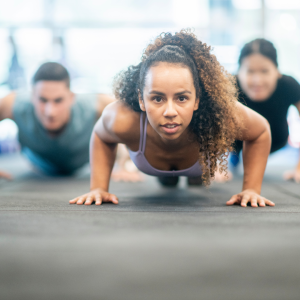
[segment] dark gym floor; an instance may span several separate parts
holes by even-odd
[[[11,183],[0,179],[0,299],[66,299],[152,300],[157,299],[168,300],[199,299],[224,300],[269,299],[275,300],[300,299],[300,186],[292,182],[285,182],[281,179],[282,171],[293,166],[296,160],[296,152],[290,150],[272,157],[267,169],[262,194],[276,203],[276,207],[256,208],[227,207],[225,203],[231,196],[241,190],[242,179],[238,174],[232,182],[225,184],[214,184],[208,189],[201,187],[186,188],[185,178],[181,178],[179,188],[167,189],[160,187],[155,178],[147,177],[145,182],[132,184],[111,183],[111,191],[119,196],[120,204],[116,206],[111,204],[85,206],[69,205],[68,200],[87,191],[89,186],[88,169],[84,170],[73,178],[54,178],[38,176],[31,172],[28,163],[19,155],[0,156],[0,169],[10,171],[16,177]]]

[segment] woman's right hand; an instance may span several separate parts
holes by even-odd
[[[90,192],[83,195],[75,198],[69,201],[70,204],[75,204],[80,205],[84,204],[87,205],[91,205],[94,201],[96,205],[100,205],[104,202],[111,202],[115,204],[118,204],[118,199],[115,195],[103,190],[99,188],[91,191]]]

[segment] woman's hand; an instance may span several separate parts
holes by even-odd
[[[95,189],[91,191],[90,192],[83,195],[75,198],[69,201],[70,204],[76,204],[80,205],[84,204],[87,205],[91,205],[94,201],[96,205],[100,205],[104,202],[111,202],[115,204],[118,204],[118,198],[113,194],[107,192],[101,189]]]
[[[271,206],[275,206],[275,204],[271,201],[261,196],[253,190],[249,189],[246,189],[240,193],[233,196],[232,196],[230,200],[226,202],[226,205],[240,204],[243,207],[247,207],[248,202],[250,202],[252,207],[256,207],[260,206],[263,207],[267,205]]]
[[[232,173],[228,170],[227,173],[227,177],[224,172],[221,173],[218,169],[215,173],[215,177],[214,177],[213,181],[220,183],[225,183],[231,181],[233,177]]]

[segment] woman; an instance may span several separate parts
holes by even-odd
[[[142,172],[155,176],[178,176],[197,177],[201,175],[204,183],[208,185],[216,170],[218,161],[221,172],[226,172],[226,159],[235,139],[245,140],[244,178],[243,191],[231,197],[227,205],[239,204],[245,207],[249,202],[254,207],[275,204],[259,195],[270,146],[270,135],[268,123],[264,118],[236,101],[236,90],[234,80],[220,65],[208,46],[197,39],[192,33],[182,31],[173,35],[169,33],[163,34],[147,47],[139,65],[129,67],[127,71],[121,74],[115,84],[115,93],[118,101],[108,106],[95,126],[91,141],[91,191],[70,201],[70,203],[99,205],[103,202],[118,203],[118,197],[108,192],[109,180],[115,157],[116,145],[121,142],[128,147],[132,160]]]
[[[300,113],[300,85],[293,77],[280,74],[278,67],[276,50],[272,43],[264,39],[257,39],[248,43],[242,48],[239,59],[239,69],[237,77],[237,82],[239,89],[239,101],[260,114],[266,118],[270,124],[272,140],[271,153],[283,148],[287,143],[289,132],[288,134],[287,112],[290,105],[295,105]],[[231,163],[235,166],[239,163],[239,154],[243,147],[243,142],[238,140],[235,144],[235,151],[230,159]],[[285,179],[295,179],[296,182],[300,182],[300,160],[294,171],[285,174]]]

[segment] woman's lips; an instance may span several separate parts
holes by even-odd
[[[177,132],[179,130],[180,124],[165,124],[160,126],[162,127],[162,128],[165,133],[169,134],[173,134]]]
[[[251,92],[258,93],[266,91],[265,90],[265,88],[263,87],[252,87],[249,89],[253,91]]]

